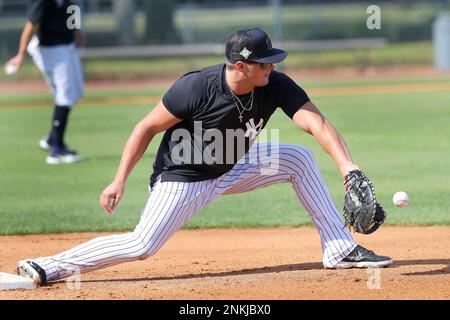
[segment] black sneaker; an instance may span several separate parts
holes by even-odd
[[[49,138],[45,137],[40,140],[38,145],[43,151],[50,152],[52,146],[48,143],[48,139]],[[74,149],[70,148],[65,145],[63,145],[60,149],[65,153],[67,154],[76,155],[77,153],[78,152]]]
[[[50,155],[47,156],[46,160],[47,164],[53,165],[56,164],[69,164],[84,161],[85,159],[84,157],[71,153],[67,153],[65,148],[64,147],[60,147],[52,146]]]
[[[333,267],[337,269],[356,268],[377,268],[386,267],[392,264],[393,260],[389,257],[376,255],[373,251],[368,250],[362,246],[358,245],[354,250],[336,265]]]
[[[35,282],[37,286],[40,286],[46,284],[46,274],[45,272],[39,265],[32,261],[24,260],[22,260],[17,263],[17,274],[21,276],[29,278]]]

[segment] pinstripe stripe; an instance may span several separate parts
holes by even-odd
[[[102,237],[97,238],[92,240],[85,244],[85,246],[82,245],[71,250],[67,251],[69,255],[76,257],[80,256],[80,250],[82,250],[86,254],[96,250],[102,250],[99,246],[105,243],[108,244],[117,244],[122,242],[118,239],[122,238],[121,237],[129,235],[128,233],[124,235],[117,235]],[[161,193],[160,189],[155,191],[159,194]],[[117,239],[120,241],[115,242],[112,240],[114,240]],[[162,186],[162,188],[166,189],[166,186]],[[160,200],[164,201],[164,198]]]
[[[318,177],[317,174],[313,174],[315,170],[310,165],[310,170],[306,167],[305,163],[294,155],[289,155],[297,159],[306,169],[304,169],[305,175],[301,177],[301,185],[304,185],[304,191],[309,195],[310,201],[306,201],[310,204],[314,203],[317,210],[313,210],[309,213],[313,218],[315,217],[322,228],[324,232],[323,234],[326,238],[326,242],[334,246],[336,245],[330,239],[337,238],[339,231],[330,224],[328,220],[324,220],[326,226],[322,224],[321,218],[325,217],[320,213],[327,212],[336,212],[334,206],[330,206],[330,197],[328,193],[324,192],[324,183],[322,179],[318,181]],[[303,190],[300,188],[298,183],[294,184],[294,188],[298,188],[296,191],[298,195]],[[338,251],[345,249],[343,248],[336,248],[333,250]],[[334,235],[330,236],[330,231]],[[283,166],[281,162],[279,166]],[[307,182],[309,186],[305,186]],[[296,164],[291,163],[291,166]]]
[[[115,235],[97,238],[90,241],[83,245],[79,246],[60,255],[62,257],[54,256],[55,260],[61,260],[61,262],[66,261],[66,257],[72,255],[72,261],[68,264],[78,264],[83,262],[88,263],[89,258],[90,258],[89,254],[93,252],[98,254],[98,253],[102,252],[105,248],[112,247],[115,245],[122,245],[132,243],[138,240],[140,241],[133,233],[128,233],[123,235]],[[80,257],[82,259],[76,259]],[[165,188],[165,186],[162,187]]]
[[[315,224],[320,236],[323,252],[323,263],[327,266],[333,266],[349,253],[356,245],[349,232],[345,228],[324,181],[311,151],[305,148],[293,145],[279,145],[278,148],[269,145],[264,147],[277,150],[268,157],[262,157],[258,152],[262,145],[255,144],[246,155],[246,162],[237,164],[228,172],[216,179],[196,182],[161,182],[159,178],[154,184],[142,213],[140,221],[133,231],[124,234],[99,237],[54,256],[34,259],[46,272],[49,281],[63,278],[71,275],[70,269],[77,267],[83,272],[93,271],[120,263],[145,258],[157,252],[174,233],[199,210],[220,195],[242,193],[265,187],[273,184],[290,181],[298,197]],[[278,170],[273,174],[263,176],[261,169],[273,164],[276,156]]]
[[[177,226],[168,232],[163,229],[159,231],[153,233],[160,236],[156,239],[151,238],[145,241],[145,247],[148,247],[148,244],[154,242],[155,245],[149,246],[151,247],[145,251],[151,252],[156,251],[155,248],[157,248],[164,243],[167,238],[177,230],[181,226]],[[172,194],[179,189],[182,184],[178,183],[173,183],[171,186],[170,191],[167,192],[170,194]],[[127,249],[128,255],[132,255],[137,252],[143,249],[139,247],[134,250],[131,248]],[[108,259],[106,261],[101,263],[103,268],[106,264],[111,265],[111,263],[108,263]],[[124,260],[135,260],[135,257],[123,259],[119,262],[124,262]],[[119,255],[111,255],[110,253],[109,258],[116,259]],[[187,216],[182,219],[183,222],[188,218]],[[162,207],[161,212],[163,212],[166,210]],[[178,207],[179,202],[173,207]],[[100,259],[100,255],[95,258]],[[86,270],[91,269],[89,266]],[[120,263],[116,261],[114,264]],[[108,253],[103,252],[104,255]],[[171,226],[166,223],[165,225]],[[159,219],[157,218],[154,222]],[[169,207],[172,205],[170,203]],[[175,212],[175,216],[177,215]]]
[[[308,168],[307,167],[304,162],[309,162],[305,157],[304,161],[303,161],[292,154],[287,153],[283,153],[283,157],[280,157],[280,167],[286,167],[284,173],[293,175],[299,171],[302,172],[302,179],[308,170],[304,170],[300,167],[299,167],[297,163],[301,163],[304,168]],[[308,188],[305,188],[305,191],[309,194],[311,199],[314,203],[319,212],[325,212],[324,208],[316,203],[316,198],[320,198],[318,194],[315,194],[316,197],[312,197],[310,193]],[[325,228],[322,224],[321,227],[325,231],[326,241],[334,238],[328,234],[329,229],[332,233],[332,230],[328,224],[328,228]],[[297,152],[296,149],[288,148],[283,148],[283,150],[294,152]],[[314,188],[309,180],[308,181],[311,189],[316,193],[315,191],[317,187],[315,184]],[[290,156],[297,160],[295,161],[291,161],[285,158],[286,156]],[[290,163],[290,165],[286,166],[281,162],[286,161]],[[321,223],[319,219],[317,219],[317,215],[313,215],[312,218],[316,217],[317,223]],[[315,212],[309,205],[309,212],[313,213]],[[295,189],[298,195],[300,193],[300,189]],[[298,170],[291,170],[296,168]],[[336,236],[333,231],[334,237]],[[340,250],[337,247],[336,250]]]
[[[111,246],[119,244],[127,244],[136,240],[133,236],[130,240],[124,243],[119,240],[121,239],[117,239],[120,241],[113,241],[120,237],[123,235],[119,235],[118,237],[115,236],[111,236],[101,237],[88,242],[91,245],[84,247],[83,247],[78,248],[84,252],[81,254],[87,254],[98,251]],[[166,197],[161,199],[163,201],[167,201],[168,197],[167,195],[163,195]],[[164,185],[160,187],[162,187],[162,191],[164,191],[167,187],[168,186]],[[79,256],[76,251],[72,253],[77,257]],[[132,234],[128,233],[124,235],[126,236],[125,237]],[[107,245],[103,248],[102,245]]]
[[[324,207],[331,212],[338,213],[331,199],[331,197],[325,186],[325,185],[321,176],[318,172],[317,166],[313,166],[310,170],[304,170],[310,174],[314,174],[313,178],[307,181],[311,181],[314,183],[314,187],[310,184],[309,188],[313,190],[318,192],[319,194],[316,193],[314,198],[319,199],[321,203]],[[310,161],[314,161],[313,163],[315,163],[314,159],[310,159]],[[297,158],[302,163],[304,162]],[[337,220],[341,221],[340,219]]]
[[[294,167],[302,173],[302,181],[305,176],[304,172],[309,172],[311,179],[308,180],[309,188],[304,188],[315,205],[319,212],[327,212],[335,215],[332,225],[325,218],[326,226],[322,224],[321,220],[317,218],[317,215],[305,199],[300,199],[309,212],[314,221],[318,226],[319,232],[321,235],[322,242],[325,242],[334,247],[332,251],[337,252],[345,252],[345,255],[339,255],[339,259],[333,263],[336,263],[348,253],[348,243],[343,247],[338,240],[337,244],[332,240],[342,238],[349,240],[348,241],[353,249],[354,243],[349,233],[345,230],[342,222],[340,218],[322,179],[311,153],[300,147],[288,145],[281,145],[280,150],[283,149],[283,156],[280,158],[279,167],[286,167],[283,163],[284,160],[290,163],[285,172],[292,173]],[[301,152],[300,156],[304,158],[303,160],[295,156],[300,148]],[[302,191],[294,185],[297,194],[300,195]],[[299,161],[306,170],[302,170],[297,164]],[[292,161],[286,158],[287,155],[292,157],[297,161]],[[312,189],[315,194],[313,197],[308,189]],[[321,206],[315,200],[316,198],[320,200]],[[310,183],[312,179],[314,186]],[[339,224],[342,228],[338,228]],[[336,215],[338,218],[336,221]]]
[[[182,207],[179,206],[180,199],[183,197],[180,197],[177,202],[174,212],[168,216],[167,222],[162,226],[162,230],[155,233],[156,239],[149,242],[157,245],[155,246],[151,246],[148,250],[149,254],[152,254],[157,251],[162,244],[176,231],[182,226],[176,223],[177,219],[179,222],[179,216],[186,218],[182,220],[187,220],[187,218],[191,216],[191,212],[187,211],[183,214]],[[185,185],[187,183],[182,182],[181,185]]]

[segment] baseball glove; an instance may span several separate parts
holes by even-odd
[[[344,217],[346,222],[345,225],[356,232],[364,234],[370,234],[377,230],[384,222],[386,217],[386,213],[377,201],[374,189],[372,183],[364,174],[361,170],[352,170],[344,177],[344,184],[346,187],[346,193],[344,199]]]

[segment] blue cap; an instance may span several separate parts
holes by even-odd
[[[228,37],[225,50],[228,62],[233,63],[240,61],[245,61],[261,63],[277,63],[285,59],[287,55],[286,51],[281,49],[273,48],[271,41],[267,34],[262,30],[258,28],[253,28],[249,29],[241,30],[235,32]]]

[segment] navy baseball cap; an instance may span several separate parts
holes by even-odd
[[[250,29],[240,30],[235,32],[228,37],[226,44],[226,57],[228,62],[233,63],[240,61],[244,61],[262,63],[277,63],[285,59],[287,55],[286,51],[281,49],[273,48],[271,41],[267,34],[262,30],[258,28],[252,28]]]

